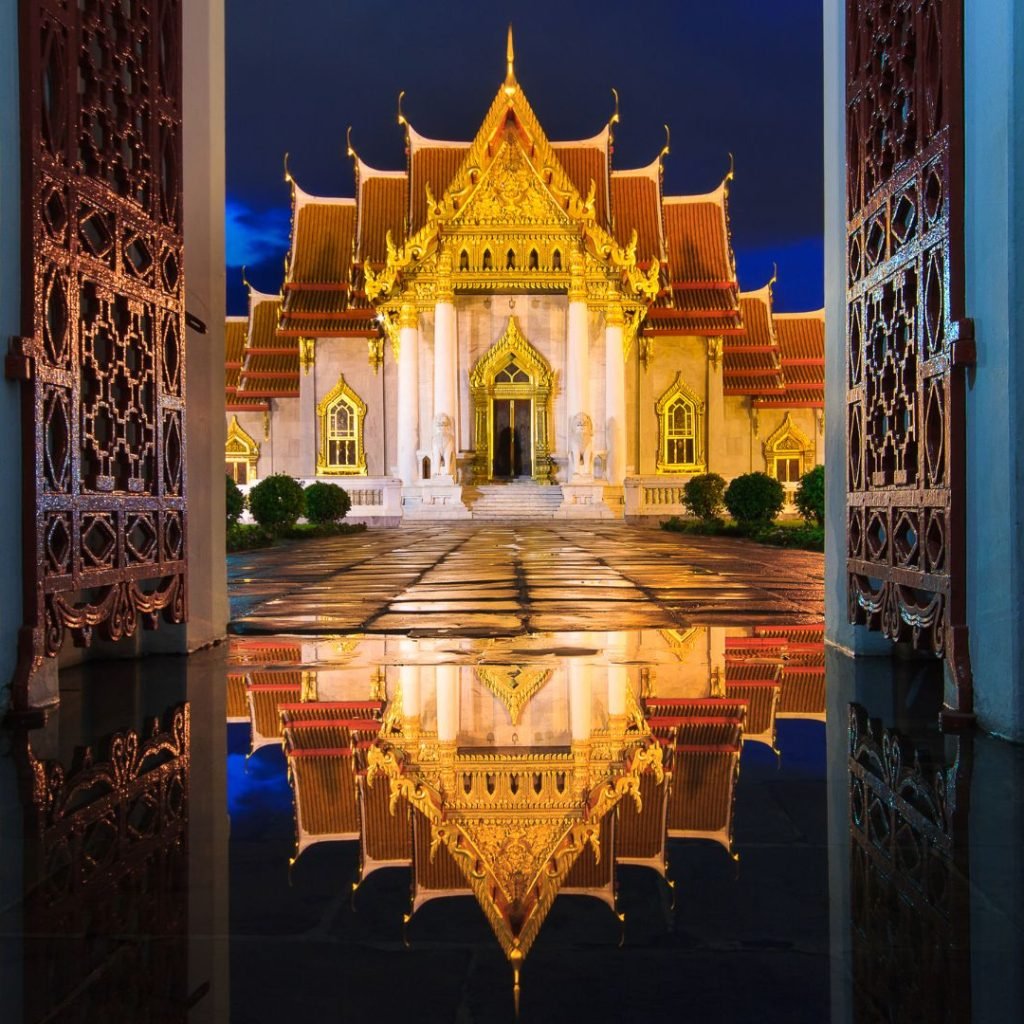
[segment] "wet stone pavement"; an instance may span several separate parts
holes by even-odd
[[[650,527],[619,524],[549,526],[523,523],[405,527],[238,554],[229,558],[233,632],[244,635],[362,632],[496,636],[545,631],[683,627],[693,624],[801,623],[821,620],[823,599],[823,557],[819,554],[771,548],[740,540],[686,537]]]

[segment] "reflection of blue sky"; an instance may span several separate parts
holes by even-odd
[[[287,781],[285,759],[279,746],[275,745],[262,749],[246,762],[245,754],[249,743],[249,726],[243,723],[228,726],[227,786],[228,806],[233,839],[246,839],[264,835],[268,832],[290,834],[292,829],[292,795]]]

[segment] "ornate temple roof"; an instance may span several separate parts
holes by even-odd
[[[225,326],[225,407],[229,412],[250,411],[263,411],[268,408],[265,400],[238,394],[242,367],[244,362],[247,337],[248,316],[226,317]]]
[[[784,396],[763,396],[758,398],[755,404],[823,408],[824,404],[825,367],[824,352],[824,309],[815,312],[791,314],[773,314],[773,320],[780,348],[785,390]]]
[[[258,292],[250,287],[250,304],[248,341],[241,369],[237,397],[259,399],[297,397],[299,390],[299,373],[298,344],[296,338],[280,338],[276,332],[282,301],[280,297]]]
[[[724,390],[725,395],[781,396],[785,393],[781,362],[781,353],[772,318],[772,281],[757,291],[739,295],[743,321],[743,333],[725,337],[723,350],[724,358],[723,368]]]
[[[610,177],[611,202],[616,236],[622,245],[628,243],[633,231],[637,231],[637,251],[642,262],[653,256],[664,259],[666,254],[661,201],[661,155],[646,167],[633,170],[614,170]]]

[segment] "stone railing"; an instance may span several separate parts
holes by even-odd
[[[626,478],[624,488],[626,517],[654,516],[663,517],[687,514],[683,502],[683,490],[688,478],[672,478],[654,476]]]

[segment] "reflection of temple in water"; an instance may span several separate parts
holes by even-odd
[[[361,879],[383,867],[410,870],[412,897],[406,924],[426,901],[474,894],[517,974],[557,894],[589,895],[605,901],[616,914],[617,870],[620,865],[648,866],[668,882],[668,839],[712,841],[733,855],[733,813],[742,746],[747,741],[776,751],[776,720],[782,717],[824,718],[824,653],[820,626],[732,628],[702,627],[600,634],[552,634],[478,641],[377,636],[233,642],[228,688],[228,720],[251,722],[250,756],[269,744],[283,744],[294,801],[296,844],[294,861],[313,844],[332,841],[359,842]]]

